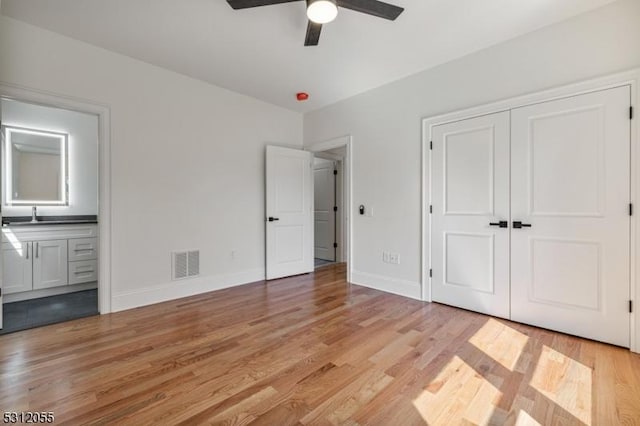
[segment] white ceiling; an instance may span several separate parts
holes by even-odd
[[[2,14],[135,58],[297,111],[310,111],[376,87],[612,2],[610,0],[388,0],[406,9],[394,23],[342,8],[335,22],[324,25],[318,47],[303,47],[306,24],[305,1],[235,11],[223,0],[2,0]],[[295,93],[299,91],[307,91],[311,98],[302,104],[295,101]]]

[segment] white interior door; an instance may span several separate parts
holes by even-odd
[[[531,226],[519,228],[515,225],[511,232],[512,253],[511,257],[512,319],[518,321],[618,345],[629,347],[629,325],[630,254],[629,249],[630,227],[629,207],[630,193],[630,87],[622,87],[550,102],[542,103],[512,110],[512,219]]]
[[[509,218],[509,111],[437,126],[432,129],[432,263],[432,300],[504,318],[509,318],[509,230],[506,225]]]
[[[336,213],[333,208],[336,206],[336,180],[334,172],[335,166],[333,161],[319,158],[314,158],[314,257],[323,260],[335,261],[336,251],[334,245],[336,241]]]
[[[271,279],[311,272],[313,271],[313,214],[312,210],[313,196],[313,154],[307,151],[273,146],[267,146],[266,153],[266,278]]]

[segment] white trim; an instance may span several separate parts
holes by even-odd
[[[324,151],[320,152],[316,152],[314,157],[333,161],[342,161],[343,157],[340,155],[334,154],[329,152],[325,152]]]
[[[110,109],[108,105],[34,89],[24,87],[0,81],[0,96],[26,102],[98,115],[99,189],[99,200],[98,223],[100,239],[99,255],[98,307],[101,314],[111,313],[111,193],[111,173]]]
[[[635,77],[631,82],[631,104],[634,109],[634,116],[631,122],[631,151],[630,166],[631,180],[630,197],[636,208],[636,213],[631,217],[630,226],[630,250],[631,262],[630,277],[631,281],[630,292],[630,300],[632,300],[634,305],[634,311],[630,316],[630,350],[640,354],[640,315],[638,312],[638,307],[640,296],[640,278],[638,273],[640,262],[640,252],[637,245],[640,244],[640,230],[638,218],[638,202],[640,199],[640,154],[638,144],[640,141],[640,127],[638,124],[638,105],[640,105],[640,95],[638,92],[638,85],[640,82],[640,70],[635,71]]]
[[[178,284],[174,281],[168,282],[161,285],[152,286],[131,291],[119,293],[113,295],[112,311],[116,312],[139,307],[173,300],[232,287],[238,286],[255,282],[263,282],[265,275],[265,268],[258,268],[242,272],[193,278],[182,280]]]
[[[638,145],[640,141],[638,119],[640,102],[637,85],[640,81],[640,69],[636,69],[538,92],[510,98],[491,103],[422,119],[422,150],[421,233],[422,237],[421,272],[422,300],[431,301],[431,284],[428,274],[431,260],[430,245],[430,217],[428,211],[431,193],[431,158],[429,146],[432,128],[438,125],[508,110],[529,105],[627,85],[631,88],[631,105],[634,109],[634,118],[631,122],[631,201],[636,207],[636,213],[631,217],[630,238],[630,297],[634,304],[634,311],[630,316],[630,347],[631,351],[640,353],[640,315],[638,311],[640,307],[640,278],[637,272],[640,265],[640,228],[637,217],[640,212],[640,176],[640,155]]]
[[[346,147],[346,155],[343,162],[343,179],[345,203],[344,204],[343,231],[345,238],[345,253],[347,266],[346,271],[346,278],[349,283],[352,279],[352,250],[353,232],[352,221],[353,207],[352,202],[353,178],[352,180],[353,164],[352,147],[353,139],[351,135],[348,135],[332,139],[314,143],[304,147],[311,152],[317,152],[324,151],[336,148]]]
[[[351,283],[362,286],[414,299],[421,300],[421,283],[417,282],[399,279],[386,276],[362,272],[361,271],[353,270]]]

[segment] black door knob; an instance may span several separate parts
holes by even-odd
[[[279,219],[280,218],[269,217],[268,220],[269,222],[278,221]]]
[[[513,228],[518,229],[520,229],[526,227],[531,227],[531,224],[522,223],[521,221],[513,221]]]
[[[495,223],[491,223],[488,225],[493,226],[497,226],[501,228],[507,228],[508,226],[508,222],[506,221],[500,221]]]

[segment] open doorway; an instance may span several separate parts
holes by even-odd
[[[346,262],[346,278],[348,282],[351,277],[351,243],[352,233],[350,215],[352,210],[351,183],[351,136],[346,136],[310,145],[305,150],[271,145],[266,145],[265,160],[265,241],[265,278],[270,280],[314,271],[314,211],[314,157],[328,160],[335,165],[335,169],[327,168],[329,177],[337,176],[334,182],[335,195],[328,195],[324,208],[325,213],[334,213],[333,207],[337,207],[334,230],[326,233],[323,246],[329,262]],[[333,169],[338,173],[333,176]]]
[[[352,160],[351,149],[351,136],[345,136],[309,145],[307,149],[314,153],[314,259],[316,268],[335,263],[346,263],[347,281],[350,280],[351,250],[351,181]]]
[[[343,189],[343,163],[346,149],[345,146],[315,153],[314,164],[314,267],[318,268],[328,264],[344,262],[343,223],[344,210]]]
[[[2,255],[0,259],[0,334],[85,316],[111,312],[110,263],[110,132],[109,107],[66,97],[0,83],[0,98],[3,102],[2,125],[48,131],[57,134],[66,155],[61,154],[59,176],[53,181],[60,182],[54,198],[30,195],[17,173],[18,181],[13,181],[9,193],[8,178],[14,176],[13,170],[1,179],[4,193],[2,199]],[[4,323],[3,307],[17,319],[24,319],[27,312],[27,321],[12,321]],[[42,178],[44,168],[25,176]],[[0,176],[7,170],[0,168]],[[10,158],[2,156],[0,161]]]
[[[97,115],[23,101],[0,96],[1,137],[0,176],[2,200],[2,214],[0,286],[2,293],[0,297],[0,334],[3,334],[98,314],[98,144],[99,120]]]

